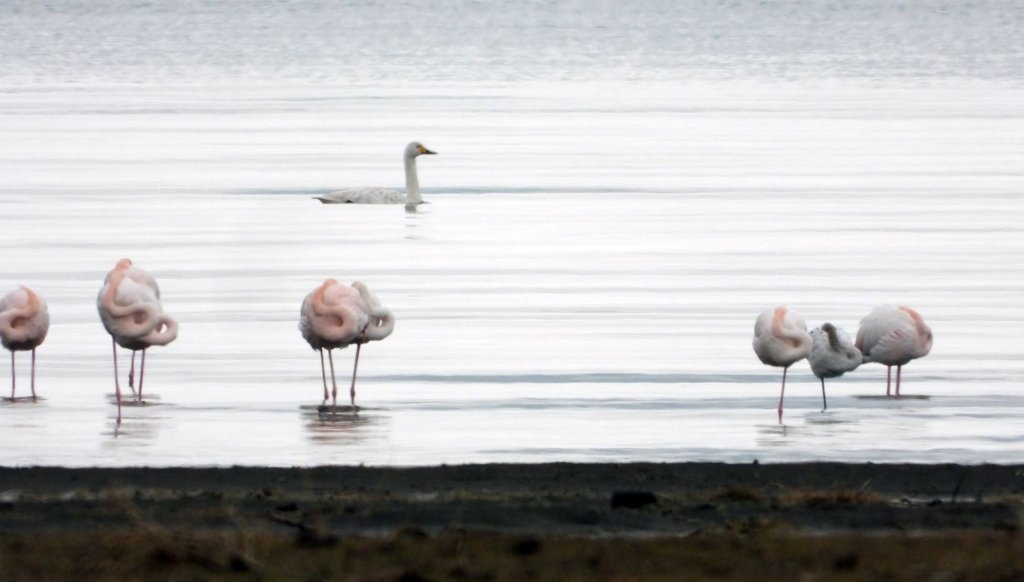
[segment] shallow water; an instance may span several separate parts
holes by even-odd
[[[176,39],[169,61],[136,23],[137,61],[81,50],[102,43],[85,32],[68,36],[64,19],[32,20],[34,4],[22,7],[0,91],[0,286],[30,285],[49,301],[53,326],[39,353],[39,402],[0,402],[1,463],[81,466],[365,463],[395,465],[501,461],[801,461],[1021,462],[1024,458],[1023,203],[1024,100],[1019,39],[1001,37],[1000,3],[980,5],[992,37],[946,27],[951,16],[920,9],[888,25],[961,35],[962,51],[929,61],[931,36],[916,32],[907,49],[884,47],[873,58],[849,38],[816,45],[817,60],[780,42],[774,53],[794,55],[786,74],[766,70],[735,42],[695,55],[666,40],[661,53],[626,54],[611,64],[577,46],[578,69],[523,54],[506,63],[481,37],[479,63],[465,56],[429,75],[395,54],[365,54],[361,69],[343,68],[314,83],[333,55],[272,46],[243,74],[234,47]],[[879,302],[917,307],[936,333],[932,354],[904,368],[904,392],[929,399],[858,398],[884,394],[885,368],[873,364],[829,383],[829,409],[822,413],[820,387],[803,362],[790,372],[783,426],[775,421],[780,371],[760,365],[749,344],[756,314],[781,302],[797,308],[812,327],[829,320],[853,333],[860,318]],[[363,350],[357,399],[361,413],[320,416],[320,362],[297,332],[300,299],[326,277],[367,282],[399,317],[394,335]],[[125,408],[122,426],[115,428],[110,348],[93,303],[104,275],[124,255],[159,279],[165,307],[182,325],[177,342],[149,351],[145,388],[154,404]],[[322,206],[310,198],[334,187],[402,184],[399,151],[412,138],[441,153],[419,161],[427,204],[412,214],[397,206]],[[25,29],[64,31],[63,57],[32,61]],[[336,353],[341,396],[346,397],[353,351]],[[18,354],[19,396],[28,392],[28,356]],[[198,8],[211,31],[224,26],[213,7]],[[651,30],[657,18],[647,13],[621,30]],[[608,8],[587,25],[603,31],[613,13]],[[533,45],[557,46],[535,23]],[[790,25],[769,19],[762,34]],[[306,27],[316,10],[294,15]]]

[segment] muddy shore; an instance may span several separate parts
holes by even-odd
[[[119,578],[176,572],[273,578],[289,573],[376,579],[415,574],[420,579],[459,578],[468,573],[464,552],[475,551],[485,579],[546,578],[545,568],[524,569],[542,554],[562,561],[564,570],[585,572],[594,559],[625,547],[633,548],[619,560],[598,559],[603,578],[641,572],[633,559],[649,566],[642,577],[653,579],[705,562],[684,559],[690,546],[706,547],[707,567],[691,573],[713,579],[763,571],[773,557],[800,567],[777,570],[782,578],[810,570],[829,577],[851,575],[888,555],[871,544],[924,557],[931,551],[962,554],[963,564],[925,560],[941,573],[1000,572],[1024,577],[1022,526],[1024,522],[1024,465],[919,465],[812,463],[770,465],[705,463],[659,464],[556,464],[501,464],[412,468],[322,467],[308,468],[154,468],[120,469],[0,468],[0,554],[10,579],[41,579],[82,574],[73,568],[89,567],[90,578]],[[65,554],[84,548],[68,571],[43,553],[50,546]],[[735,557],[749,552],[750,565]],[[723,562],[709,559],[721,550]],[[120,570],[128,562],[137,570]]]

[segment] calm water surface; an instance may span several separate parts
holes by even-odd
[[[839,7],[811,2],[798,15],[765,3],[696,6],[686,17],[653,0],[625,17],[610,6],[589,10],[571,2],[487,10],[465,1],[454,16],[439,4],[433,17],[455,22],[457,41],[425,43],[434,29],[358,4],[332,8],[312,2],[287,9],[268,1],[232,20],[221,4],[185,3],[175,8],[13,5],[0,88],[0,286],[30,285],[48,300],[53,324],[39,355],[39,402],[0,402],[0,464],[90,466],[362,463],[392,465],[503,461],[801,461],[1024,462],[1024,219],[1024,75],[1013,3]],[[881,400],[885,368],[872,364],[830,383],[829,411],[822,413],[820,388],[804,362],[791,369],[784,426],[775,417],[780,371],[762,366],[749,346],[756,314],[781,302],[796,307],[813,327],[828,320],[850,331],[876,303],[913,304],[936,332],[933,352],[904,369],[904,393],[925,398]],[[358,415],[319,416],[320,362],[296,330],[300,299],[327,277],[366,281],[399,317],[394,335],[362,351]],[[115,428],[110,346],[94,307],[104,274],[125,255],[160,279],[165,309],[181,323],[178,341],[149,351],[146,382],[152,405],[126,408],[123,425]],[[420,161],[420,179],[430,203],[411,213],[397,207],[319,205],[310,196],[341,186],[401,186],[400,149],[414,138],[441,153]],[[332,35],[324,15],[344,13],[352,36]],[[121,37],[101,35],[112,9],[125,23]],[[336,353],[344,393],[352,360],[352,349]],[[661,24],[668,13],[690,35],[684,43]],[[19,393],[27,392],[28,357],[18,356]],[[228,32],[251,39],[252,51],[240,51]],[[370,41],[400,31],[386,49]]]

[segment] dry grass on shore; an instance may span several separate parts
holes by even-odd
[[[558,580],[670,580],[695,579],[794,580],[931,580],[1024,580],[1024,538],[1018,533],[959,531],[922,535],[880,534],[809,535],[750,524],[739,529],[697,533],[684,537],[582,539],[562,536],[507,534],[470,531],[447,531],[433,536],[416,529],[405,529],[385,537],[336,537],[301,531],[293,537],[265,531],[182,534],[152,528],[74,533],[55,532],[0,536],[0,577],[6,580],[333,580],[392,581],[437,580]]]
[[[562,582],[601,580],[918,580],[930,582],[1024,580],[1024,466],[895,465],[811,463],[797,465],[639,464],[589,464],[489,465],[396,469],[352,467],[187,469],[114,469],[0,468],[0,581],[101,580],[330,580],[379,581],[454,580],[478,581],[547,580]]]

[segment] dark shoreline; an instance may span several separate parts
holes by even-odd
[[[2,531],[46,530],[50,524],[73,529],[77,522],[63,515],[73,506],[78,514],[107,511],[103,504],[122,498],[159,513],[168,512],[170,521],[186,519],[178,507],[209,508],[228,505],[245,512],[270,512],[285,504],[339,512],[333,528],[348,533],[380,533],[410,525],[436,531],[457,523],[462,527],[523,532],[549,532],[575,535],[680,534],[741,517],[768,516],[798,528],[831,531],[887,529],[940,529],[950,527],[991,527],[1017,519],[1011,500],[1024,497],[1024,465],[890,464],[821,463],[786,464],[660,463],[598,464],[555,463],[537,464],[491,464],[401,468],[327,466],[307,468],[232,467],[228,468],[0,468]],[[30,506],[33,511],[23,519],[11,519]],[[641,494],[631,502],[628,493]]]
[[[387,468],[330,466],[307,468],[0,468],[0,560],[17,579],[150,579],[173,573],[203,578],[246,576],[275,579],[304,574],[315,579],[339,577],[373,580],[476,579],[566,579],[540,565],[546,559],[582,574],[575,578],[676,579],[682,571],[701,578],[762,577],[787,580],[807,572],[854,579],[883,574],[892,579],[921,579],[905,567],[908,559],[923,561],[934,575],[952,572],[958,579],[1024,579],[1024,465],[888,464],[799,463],[794,464],[654,463],[608,464],[549,463]],[[69,564],[53,560],[53,553],[74,555]]]

